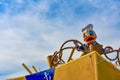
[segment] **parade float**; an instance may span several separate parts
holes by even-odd
[[[48,66],[49,64],[49,69],[41,71],[38,71],[33,65],[32,67],[35,72],[34,74],[23,62],[23,67],[30,73],[27,75],[14,78],[6,79],[9,80],[120,80],[120,70],[115,66],[120,66],[120,48],[118,49],[114,49],[110,46],[106,46],[104,49],[103,46],[101,44],[97,43],[96,39],[97,37],[96,33],[93,31],[93,27],[91,23],[84,28],[82,30],[82,35],[84,40],[86,44],[83,44],[78,40],[73,39],[65,41],[61,46],[59,50],[54,52],[53,54],[47,56]],[[72,57],[74,56],[76,52],[78,52],[81,54],[76,58]],[[115,55],[113,56],[115,57],[108,56],[111,54]],[[64,54],[66,54],[69,56],[65,56],[64,58]],[[71,45],[72,43],[72,47]],[[67,51],[68,50],[70,51]]]

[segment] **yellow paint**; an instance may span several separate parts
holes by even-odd
[[[88,56],[90,55],[86,55],[81,57],[80,58],[73,61],[67,63],[60,66],[56,67],[54,75],[54,80],[95,80],[95,75],[94,77],[95,73],[95,69],[93,63],[94,65],[94,59],[92,59]]]
[[[96,59],[97,67],[96,65],[97,75],[97,80],[120,80],[120,70],[117,69],[117,67],[116,69],[114,65],[107,61],[106,61],[98,54],[97,56],[96,54]]]
[[[57,67],[56,67],[54,76],[54,80],[120,80],[120,70],[119,70],[113,66],[110,62],[107,61],[100,55],[95,51],[94,51],[90,53],[75,60],[59,66]]]
[[[22,76],[20,77],[8,79],[6,80],[26,80],[25,76]]]

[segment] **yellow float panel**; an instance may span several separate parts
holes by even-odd
[[[101,55],[98,54],[94,56],[96,56],[96,69],[97,73],[96,71],[97,75],[97,79],[95,80],[120,80],[120,70],[119,70],[111,63],[102,58]]]
[[[8,79],[6,80],[26,80],[25,76],[22,76],[20,77]]]
[[[90,53],[77,59],[67,63],[59,66],[55,68],[54,79],[55,80],[120,80],[120,71],[116,68],[109,62],[107,61],[100,55],[95,51],[94,51]]]

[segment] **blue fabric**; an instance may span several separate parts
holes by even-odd
[[[95,44],[100,44],[96,42],[98,41],[95,41],[91,44],[97,45]]]
[[[82,45],[84,46],[81,46],[77,45],[76,48],[79,48],[76,50],[81,51],[79,49],[84,50],[85,50],[84,47],[88,49],[89,49],[89,45],[85,44]],[[100,44],[96,41],[95,41],[91,44],[95,45]],[[103,48],[102,51],[103,53]]]
[[[87,44],[83,44],[83,46],[81,46],[77,45],[76,49],[77,47],[79,52],[80,50],[78,49],[85,50],[84,47],[86,48],[90,48],[89,47]]]
[[[26,76],[26,80],[53,80],[54,72],[54,68],[53,68],[43,71],[33,74],[29,75]]]

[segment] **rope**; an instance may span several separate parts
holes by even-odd
[[[104,54],[107,59],[111,61],[116,61],[114,62],[118,65],[120,65],[120,59],[119,55],[120,51],[120,47],[118,50],[114,50],[112,47],[108,46],[104,48]],[[114,53],[112,52],[116,52],[117,53],[115,58],[113,59],[107,56],[107,54]]]
[[[76,49],[76,45],[78,45],[78,44],[84,47],[85,50],[80,50],[83,52],[85,52],[87,50],[80,41],[72,39],[65,41],[61,46],[59,50],[59,51],[54,52],[51,62],[51,64],[54,64],[54,68],[55,67],[61,64],[65,63],[66,62],[62,59],[63,55],[63,50],[70,49]],[[64,47],[66,43],[69,43],[67,42],[72,42],[75,46],[74,47],[70,46],[68,47]],[[71,56],[68,58],[71,59],[73,57]]]

